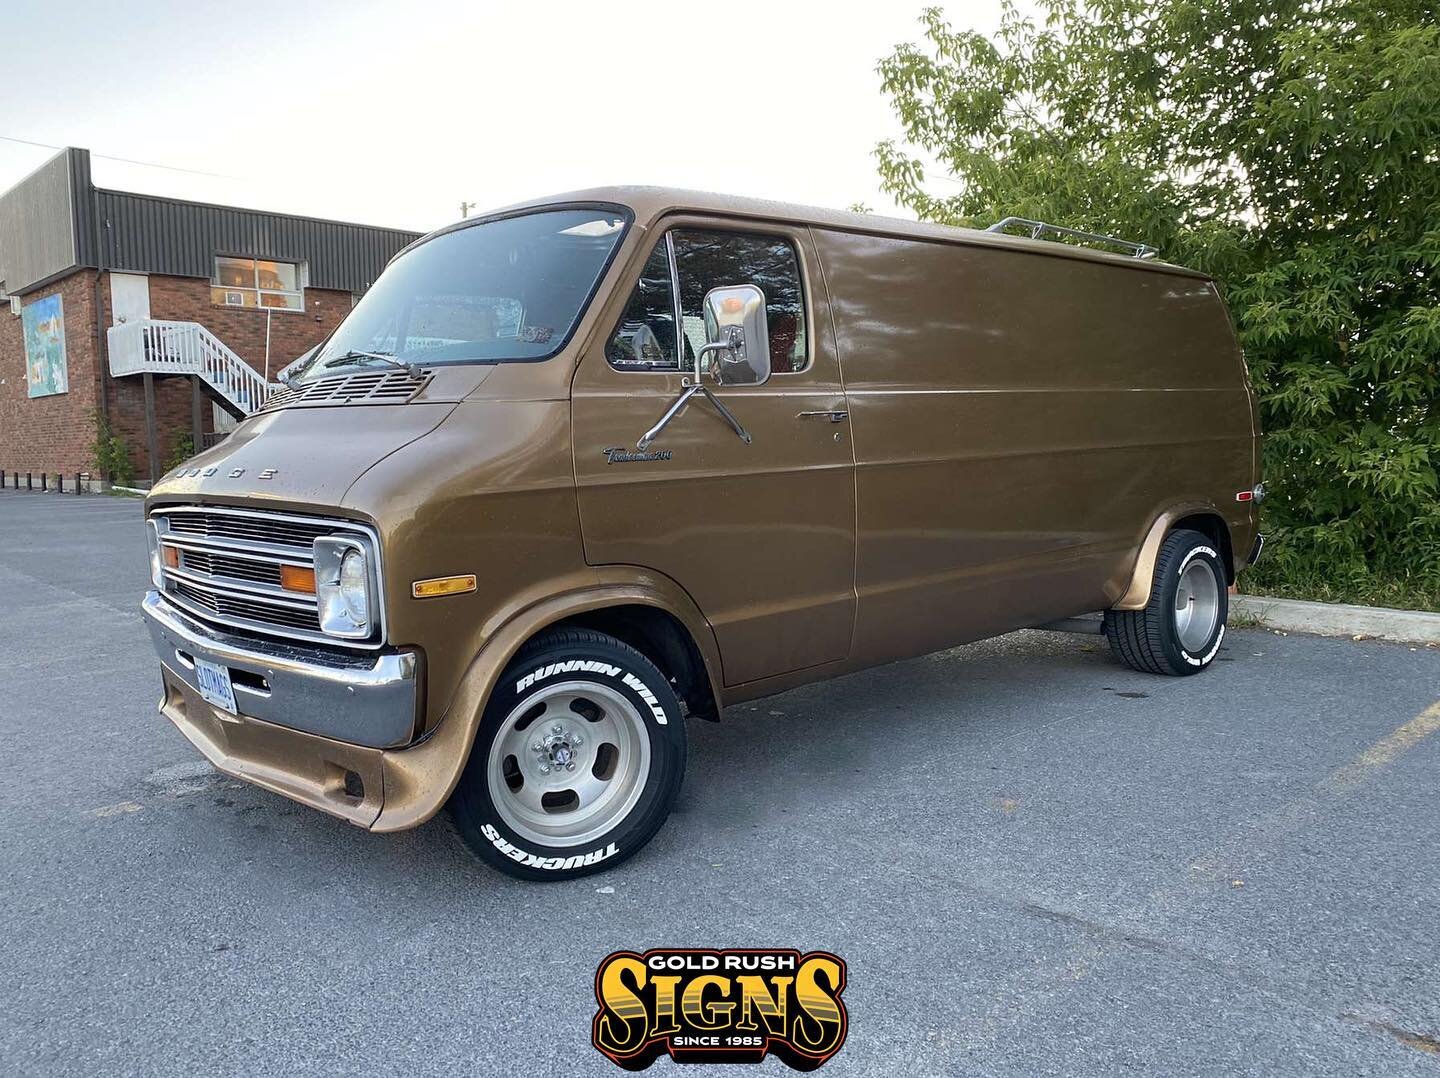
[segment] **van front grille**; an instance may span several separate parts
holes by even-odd
[[[279,586],[281,582],[280,564],[270,561],[255,561],[237,557],[191,549],[183,551],[180,556],[180,567],[184,570],[211,576],[221,577]]]
[[[209,613],[218,617],[251,622],[262,622],[268,626],[283,626],[319,633],[318,615],[314,609],[304,610],[269,606],[263,603],[211,592],[182,580],[170,580],[167,586],[167,592],[204,609]]]
[[[281,566],[313,569],[313,542],[317,537],[339,535],[361,541],[378,576],[378,538],[369,526],[350,521],[220,507],[162,506],[151,513],[162,547],[174,550],[163,571],[163,596],[190,616],[226,629],[346,647],[377,647],[383,639],[382,611],[377,610],[377,631],[366,641],[344,640],[321,632],[316,595],[282,588]]]

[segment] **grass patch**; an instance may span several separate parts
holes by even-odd
[[[1264,628],[1264,622],[1262,618],[1255,614],[1238,610],[1231,606],[1227,618],[1227,626],[1232,629]]]
[[[1372,579],[1350,582],[1295,582],[1266,580],[1263,575],[1241,574],[1240,583],[1241,594],[1259,596],[1431,612],[1440,611],[1440,586],[1404,580],[1378,580]]]

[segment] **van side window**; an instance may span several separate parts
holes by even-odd
[[[798,259],[793,245],[783,237],[723,231],[677,230],[673,234],[681,300],[682,332],[687,360],[706,342],[702,307],[705,294],[713,287],[751,283],[760,288],[765,297],[773,372],[790,374],[804,369],[809,359],[804,298]]]
[[[619,369],[648,370],[678,370],[675,312],[666,240],[662,237],[647,260],[615,332],[606,346],[606,357],[610,364]]]

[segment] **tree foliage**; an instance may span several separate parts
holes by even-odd
[[[951,28],[937,8],[923,12],[923,43],[902,45],[879,64],[884,89],[901,121],[906,141],[877,147],[882,187],[924,219],[974,226],[1013,214],[1136,239],[1160,246],[1164,258],[1209,272],[1219,281],[1246,353],[1266,435],[1266,528],[1275,541],[1260,570],[1274,586],[1370,589],[1376,581],[1398,581],[1434,595],[1440,588],[1440,171],[1440,27],[1434,3],[1373,0],[1039,0],[1035,18],[1008,4],[995,36]]]

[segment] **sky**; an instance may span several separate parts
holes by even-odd
[[[609,182],[673,185],[841,208],[859,201],[880,212],[897,212],[879,187],[872,147],[900,130],[879,88],[876,62],[902,40],[920,40],[919,11],[929,0],[809,3],[780,0],[609,0],[605,3],[310,0],[222,4],[207,0],[132,0],[128,3],[26,2],[6,13],[1,137],[90,148],[99,186],[424,231],[459,218],[462,200],[484,208]],[[56,151],[0,140],[0,191],[24,177]],[[998,22],[999,0],[946,5],[951,23],[989,30]]]

